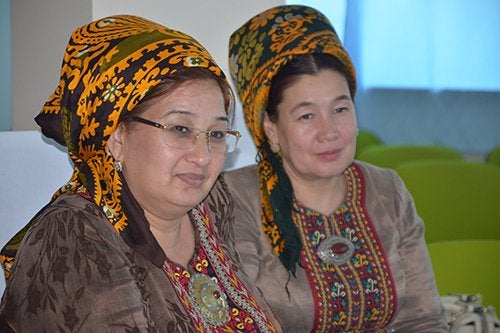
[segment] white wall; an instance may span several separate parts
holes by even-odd
[[[65,147],[60,146],[52,140],[46,138],[37,131],[0,131],[0,154],[3,158],[0,169],[0,247],[4,246],[20,229],[24,227],[39,210],[49,202],[53,194],[64,184],[68,181],[72,173],[72,167],[68,156]],[[0,296],[5,288],[5,280],[0,272]]]
[[[0,0],[0,45],[3,45],[0,49],[0,74],[0,131],[5,130],[10,130],[12,127],[12,87],[11,83],[12,75],[12,65],[11,48],[7,46],[11,44],[11,29],[10,6],[10,0]]]
[[[45,102],[50,96],[59,82],[59,73],[62,59],[66,45],[73,30],[78,26],[90,21],[92,16],[90,0],[11,0],[12,41],[12,90],[13,130],[33,130],[38,128],[33,119],[38,113]]]

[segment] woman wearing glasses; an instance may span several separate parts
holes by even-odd
[[[229,129],[232,98],[229,87],[221,71],[204,48],[189,36],[138,17],[115,16],[93,22],[74,31],[66,50],[59,85],[36,119],[44,134],[66,146],[74,165],[74,172],[69,182],[56,192],[51,202],[2,249],[1,258],[7,277],[7,285],[0,308],[0,325],[2,331],[39,332],[75,331],[84,332],[276,332],[274,320],[240,281],[228,221],[229,198],[225,195],[224,186],[218,179],[227,153],[235,148],[240,133]]]

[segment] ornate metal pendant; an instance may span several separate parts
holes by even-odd
[[[344,264],[348,262],[352,256],[354,252],[354,244],[350,241],[343,237],[334,235],[322,241],[318,247],[317,252],[318,256],[325,262],[336,265],[340,265]]]
[[[198,313],[211,325],[216,326],[222,326],[229,320],[229,313],[227,300],[227,296],[221,289],[218,284],[205,274],[197,273],[192,275],[190,280],[189,287],[190,298],[191,298],[193,305]]]

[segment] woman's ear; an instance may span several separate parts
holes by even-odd
[[[267,112],[264,112],[263,127],[266,135],[270,144],[279,145],[279,141],[276,128],[276,123],[272,121],[271,120],[268,115]]]
[[[123,161],[124,145],[125,130],[123,124],[119,124],[114,132],[113,132],[108,140],[107,145],[109,151],[114,158],[114,159],[118,161]]]

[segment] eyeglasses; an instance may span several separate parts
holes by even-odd
[[[236,149],[237,143],[241,135],[239,131],[233,130],[216,130],[204,131],[195,127],[183,125],[166,125],[155,122],[136,116],[131,116],[128,120],[142,123],[147,125],[156,127],[162,129],[164,133],[165,144],[174,148],[188,150],[194,147],[198,142],[201,135],[205,133],[205,140],[210,149],[217,152],[230,153]]]

